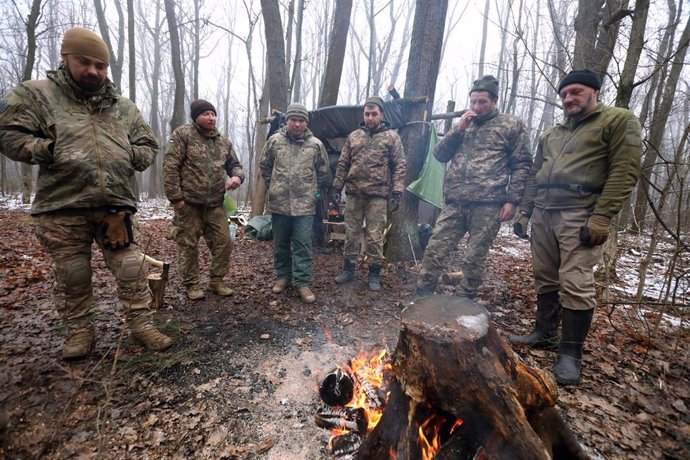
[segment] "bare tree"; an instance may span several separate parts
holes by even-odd
[[[172,63],[175,85],[175,92],[173,114],[170,123],[170,128],[171,132],[176,128],[184,123],[184,108],[185,88],[184,75],[182,67],[181,56],[180,41],[176,17],[173,0],[164,0],[165,9],[170,39]]]
[[[407,120],[426,120],[426,114],[430,113],[433,102],[440,63],[444,28],[448,4],[448,0],[417,0],[405,87],[405,98],[425,96],[429,99],[427,105],[415,105],[406,111]],[[418,199],[410,194],[405,194],[401,211],[394,216],[394,224],[387,248],[387,257],[391,260],[410,260],[415,256],[412,242],[417,243]],[[426,155],[428,141],[429,127],[428,123],[417,123],[409,126],[403,131],[402,136],[407,162],[406,184],[417,178],[422,168]]]
[[[352,7],[352,0],[337,0],[333,17],[333,25],[330,34],[327,60],[323,76],[318,106],[323,107],[337,104],[339,90],[344,60]]]
[[[101,36],[109,50],[111,75],[113,81],[118,90],[121,91],[122,66],[124,50],[124,17],[121,4],[121,0],[114,0],[118,16],[118,27],[117,31],[118,37],[118,45],[117,50],[114,50],[110,36],[110,32],[105,13],[101,0],[93,0]]]

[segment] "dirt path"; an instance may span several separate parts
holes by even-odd
[[[410,299],[415,275],[409,266],[388,266],[383,277],[384,290],[375,294],[367,291],[362,266],[359,270],[359,281],[345,288],[332,283],[341,265],[338,254],[316,256],[313,286],[318,302],[305,306],[291,290],[277,297],[269,291],[273,277],[270,243],[238,241],[233,250],[230,278],[237,292],[229,301],[209,293],[203,301],[191,302],[185,299],[174,270],[166,294],[166,307],[158,313],[159,324],[178,341],[171,351],[149,355],[128,341],[113,284],[100,256],[94,256],[98,343],[93,357],[78,363],[63,363],[59,358],[63,334],[52,306],[49,265],[31,232],[29,217],[20,210],[0,210],[0,405],[10,416],[10,426],[2,435],[0,455],[9,458],[171,458],[324,459],[327,434],[312,423],[317,405],[317,386],[321,372],[364,351],[396,346],[400,299]],[[560,390],[559,407],[589,452],[599,458],[686,458],[690,455],[687,407],[690,403],[686,331],[676,349],[673,342],[645,341],[630,335],[616,310],[610,320],[600,311],[587,349],[584,385]],[[533,316],[525,244],[503,234],[496,243],[482,297],[500,331],[527,331]],[[175,245],[165,238],[168,223],[159,219],[142,223],[143,232],[152,237],[147,251],[155,257],[175,262]],[[532,351],[522,354],[532,364],[549,369],[555,355]],[[208,263],[208,253],[203,250],[202,267]]]

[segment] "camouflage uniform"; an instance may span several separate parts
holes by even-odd
[[[345,186],[347,197],[345,217],[346,239],[343,254],[346,259],[354,260],[358,257],[363,224],[366,220],[366,230],[367,240],[366,253],[371,264],[380,265],[383,259],[383,233],[387,224],[387,201],[391,194],[401,195],[403,191],[406,167],[406,161],[400,138],[396,131],[391,130],[387,122],[382,121],[377,128],[369,130],[362,121],[359,129],[349,135],[340,155],[333,188],[340,191]]]
[[[198,287],[200,280],[198,258],[198,239],[203,235],[212,256],[210,271],[210,284],[213,285],[222,281],[228,270],[231,245],[228,230],[228,222],[223,205],[226,176],[235,176],[244,181],[244,174],[231,142],[216,129],[209,133],[204,132],[195,122],[176,128],[169,140],[163,166],[166,197],[173,203],[183,200],[186,206],[175,210],[173,234],[179,250],[178,269],[183,285],[189,289]]]
[[[488,251],[500,227],[498,216],[503,205],[507,202],[519,204],[532,163],[527,134],[524,124],[517,118],[494,110],[482,120],[476,119],[463,133],[455,130],[449,132],[435,148],[434,155],[441,162],[452,161],[446,173],[444,189],[445,205],[434,228],[434,232],[426,249],[417,285],[418,290],[433,290],[444,268],[446,258],[455,250],[460,239],[468,232],[469,236],[462,264],[463,276],[459,288],[463,295],[474,296],[482,281]]]
[[[86,328],[92,331],[93,305],[91,255],[93,240],[102,249],[106,264],[117,280],[117,292],[132,330],[151,325],[151,297],[141,251],[136,243],[116,252],[103,249],[103,218],[109,208],[136,210],[136,200],[129,184],[135,171],[143,171],[154,161],[158,148],[154,135],[133,103],[118,94],[109,80],[97,95],[87,97],[70,77],[63,64],[58,71],[49,71],[47,80],[23,82],[0,103],[0,150],[13,160],[39,165],[37,191],[31,212],[36,235],[52,259],[55,302],[61,318],[72,332]]]
[[[272,214],[274,262],[278,279],[292,279],[294,287],[308,286],[311,280],[312,251],[311,228],[316,205],[318,187],[329,186],[332,182],[326,150],[322,143],[307,129],[301,139],[293,138],[284,126],[280,131],[269,138],[261,154],[260,165],[261,174],[268,188],[266,211]]]

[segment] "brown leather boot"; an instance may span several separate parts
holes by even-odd
[[[128,322],[131,332],[132,339],[146,348],[151,351],[161,351],[166,349],[173,344],[173,340],[169,337],[159,331],[154,325],[150,315],[144,314],[140,314],[139,316],[128,319]]]
[[[231,296],[235,291],[228,286],[222,281],[214,281],[209,284],[209,290],[221,296]]]
[[[287,287],[289,284],[289,279],[285,278],[282,278],[277,280],[272,288],[272,292],[275,294],[279,294],[283,292]]]
[[[69,337],[63,345],[62,350],[62,358],[66,360],[79,359],[87,357],[91,352],[95,343],[95,333],[93,325],[85,325],[74,329],[73,329]]]
[[[191,300],[199,300],[204,299],[205,295],[203,291],[200,287],[195,285],[196,286],[191,286],[186,289],[188,298]]]
[[[305,286],[302,286],[297,288],[298,293],[303,301],[306,303],[311,303],[315,302],[316,299],[314,294],[309,287]]]

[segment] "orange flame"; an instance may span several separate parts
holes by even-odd
[[[421,451],[422,456],[422,460],[432,460],[442,445],[441,434],[441,429],[446,421],[445,418],[436,414],[432,414],[418,427],[418,445]],[[456,420],[450,429],[450,433],[453,433],[456,429],[462,425],[462,420]]]

